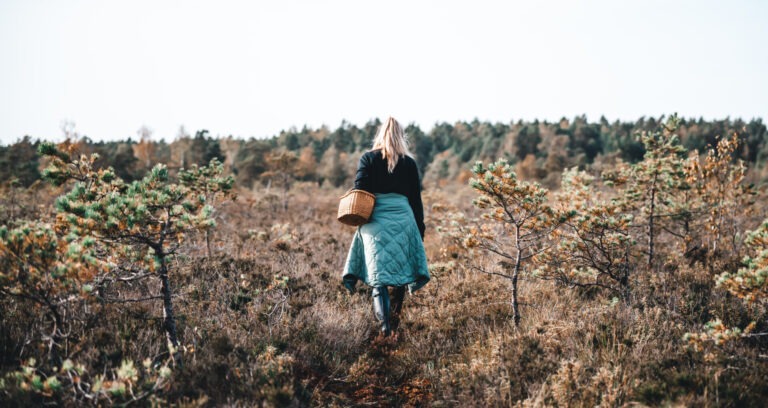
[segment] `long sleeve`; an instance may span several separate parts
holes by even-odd
[[[354,184],[354,188],[366,191],[373,193],[372,189],[371,180],[372,179],[371,175],[372,169],[371,170],[372,162],[370,154],[364,154],[360,159],[357,170]]]
[[[414,171],[415,175],[413,178],[413,183],[411,188],[411,192],[408,196],[409,203],[413,211],[416,222],[419,229],[422,240],[424,239],[425,232],[425,228],[423,206],[421,195],[421,182],[418,168],[414,165]]]

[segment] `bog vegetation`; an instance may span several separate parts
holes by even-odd
[[[659,119],[645,118],[633,123],[590,123],[583,117],[552,123],[543,122],[438,124],[427,134],[412,124],[407,130],[423,179],[431,283],[407,301],[398,338],[379,339],[365,287],[350,295],[341,287],[340,274],[353,230],[334,221],[337,198],[350,185],[359,154],[369,147],[379,120],[360,127],[344,123],[337,129],[291,129],[270,140],[213,138],[204,129],[191,138],[182,130],[174,142],[153,141],[147,128],[140,129],[138,141],[95,143],[65,127],[67,141],[57,144],[24,138],[0,149],[0,323],[0,402],[3,406],[58,405],[295,406],[619,406],[627,405],[758,406],[768,397],[768,217],[764,203],[768,133],[762,122],[684,120],[674,116]]]

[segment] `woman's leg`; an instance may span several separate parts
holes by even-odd
[[[406,291],[406,286],[398,286],[392,288],[392,295],[391,308],[392,312],[391,319],[391,330],[395,331],[398,329],[400,321],[400,317],[403,305],[405,295]]]
[[[373,300],[374,314],[376,318],[381,324],[381,331],[384,336],[389,336],[390,332],[390,301],[388,291],[386,286],[373,288],[372,294]]]

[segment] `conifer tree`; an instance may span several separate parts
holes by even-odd
[[[639,135],[646,151],[643,160],[635,164],[622,166],[615,172],[607,173],[603,175],[609,185],[621,188],[618,200],[625,211],[635,212],[638,217],[635,221],[635,225],[643,225],[647,242],[646,251],[649,267],[653,267],[657,252],[656,241],[661,228],[660,222],[679,213],[672,211],[676,196],[681,191],[690,188],[685,176],[685,150],[676,134],[679,124],[679,118],[674,114],[664,124],[661,131],[644,132]]]
[[[703,236],[704,244],[714,252],[723,248],[721,242],[727,238],[732,252],[737,253],[737,247],[739,243],[737,226],[738,220],[749,214],[754,203],[756,192],[753,186],[744,183],[747,168],[743,161],[736,159],[735,154],[739,146],[738,133],[734,133],[729,137],[719,138],[716,147],[707,151],[706,155],[700,159],[696,158],[689,161],[685,170],[695,198],[695,204],[706,217],[702,217],[704,223]]]
[[[283,210],[288,210],[288,192],[290,191],[295,175],[299,158],[295,153],[288,151],[282,151],[273,153],[266,158],[267,170],[261,176],[262,180],[266,180],[271,184],[275,184],[281,188],[283,206]]]
[[[50,333],[46,336],[51,364],[58,364],[60,343],[68,331],[66,315],[63,311],[70,301],[88,297],[92,289],[90,283],[96,276],[105,270],[106,265],[94,256],[95,243],[93,239],[72,234],[64,235],[56,232],[53,226],[39,222],[27,222],[15,228],[0,226],[0,294],[32,302],[35,308],[42,308],[51,321]]]
[[[186,235],[192,231],[204,231],[215,226],[212,204],[217,197],[230,194],[233,182],[232,178],[222,176],[223,166],[215,157],[208,166],[200,167],[193,165],[190,170],[180,170],[178,183],[171,182],[165,165],[158,164],[143,178],[128,184],[114,174],[111,168],[97,169],[93,166],[98,156],[73,158],[73,152],[60,150],[52,144],[41,144],[41,153],[51,158],[50,166],[44,170],[44,177],[57,185],[70,180],[76,181],[70,191],[56,200],[57,212],[56,229],[72,236],[93,239],[98,243],[99,256],[112,267],[107,273],[118,279],[156,278],[160,280],[164,319],[163,326],[169,346],[176,361],[180,363],[179,344],[173,308],[169,261],[177,252]],[[105,284],[111,279],[102,279],[98,281]]]
[[[540,277],[557,281],[571,287],[596,287],[606,289],[617,295],[627,298],[629,294],[630,282],[630,275],[634,265],[630,255],[630,250],[634,243],[630,233],[633,216],[622,211],[621,206],[614,201],[605,199],[594,185],[594,178],[585,172],[572,168],[563,173],[562,186],[557,198],[560,212],[569,215],[559,232],[556,248],[546,253],[542,260],[542,267],[537,271]]]
[[[717,286],[724,288],[731,294],[741,299],[747,304],[760,307],[768,307],[768,218],[756,230],[748,232],[745,243],[751,253],[743,260],[744,266],[736,272],[724,272],[717,277]],[[706,342],[710,341],[717,345],[722,345],[730,341],[745,337],[760,336],[768,335],[768,333],[751,333],[757,326],[757,322],[752,322],[744,329],[736,327],[729,328],[718,318],[707,323],[705,327],[706,331],[702,333],[689,333],[684,337],[693,348],[701,350]]]
[[[726,272],[720,275],[717,280],[718,285],[725,288],[732,294],[742,299],[748,303],[759,303],[768,304],[768,218],[759,226],[759,228],[748,233],[745,243],[750,250],[750,254],[744,259],[744,266],[735,273]]]
[[[481,196],[473,201],[476,206],[487,211],[483,215],[485,222],[476,228],[472,228],[465,243],[468,247],[481,249],[502,257],[503,272],[483,271],[509,280],[511,285],[511,300],[515,326],[519,325],[520,320],[518,286],[521,273],[525,271],[525,264],[548,249],[548,237],[565,219],[565,215],[559,215],[547,202],[548,190],[538,184],[519,180],[509,163],[502,159],[484,168],[483,162],[477,162],[472,170],[475,177],[470,180],[470,184]]]

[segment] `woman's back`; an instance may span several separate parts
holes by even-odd
[[[423,205],[421,199],[421,189],[418,168],[414,159],[407,155],[401,156],[391,174],[388,170],[387,160],[383,158],[381,150],[371,150],[362,156],[359,163],[355,180],[355,189],[359,189],[374,193],[397,193],[407,197],[419,230],[423,238],[425,228],[423,218]]]

